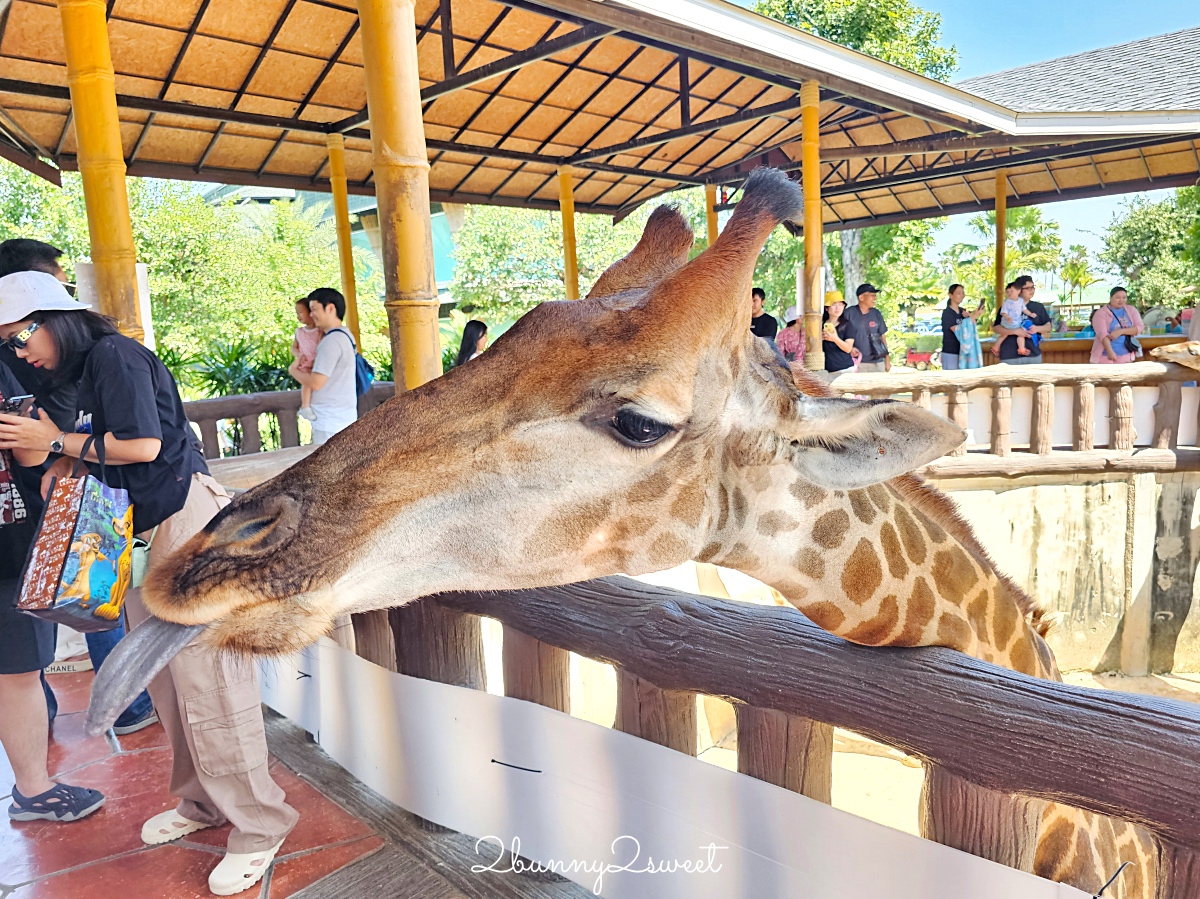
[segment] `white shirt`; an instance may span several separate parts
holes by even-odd
[[[341,328],[335,328],[325,334],[318,345],[312,371],[316,374],[326,375],[327,381],[323,387],[313,392],[311,407],[317,418],[316,427],[323,431],[340,430],[357,420],[356,363],[356,351],[349,333]]]

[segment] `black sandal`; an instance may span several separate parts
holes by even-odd
[[[34,797],[23,797],[14,785],[11,796],[13,801],[8,810],[9,818],[14,821],[48,820],[66,823],[79,820],[93,813],[105,804],[105,797],[98,790],[62,784],[57,784],[51,789]]]

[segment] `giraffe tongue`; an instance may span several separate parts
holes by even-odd
[[[166,664],[204,629],[205,625],[186,626],[150,618],[120,640],[118,644],[97,673],[93,686],[86,724],[86,732],[90,735],[98,735],[109,729],[117,718]]]

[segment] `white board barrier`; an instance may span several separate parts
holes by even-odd
[[[144,263],[136,263],[138,300],[141,319],[144,331],[143,344],[151,350],[156,350],[153,325],[148,278],[148,266]],[[90,304],[96,309],[95,296],[95,281],[94,264],[89,262],[75,262],[76,298],[81,302]]]
[[[262,663],[263,701],[314,735],[326,752],[358,779],[407,811],[479,839],[477,877],[488,878],[502,846],[552,869],[599,895],[621,899],[766,899],[771,896],[816,899],[1012,899],[1087,899],[1087,894],[886,827],[757,780],[731,772],[646,741],[527,702],[396,674],[373,664],[323,638],[318,644],[286,659]]]

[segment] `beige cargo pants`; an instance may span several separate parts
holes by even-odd
[[[299,814],[285,802],[285,794],[270,776],[257,673],[254,663],[211,652],[195,642],[184,648],[149,685],[149,691],[174,753],[170,792],[180,800],[177,810],[184,818],[216,826],[229,822],[233,824],[227,847],[232,854],[265,851],[283,840],[295,825]],[[171,553],[204,527],[230,500],[223,488],[208,475],[194,475],[185,507],[158,527],[150,551],[151,565]],[[141,601],[140,590],[130,590],[125,606],[130,627],[134,628],[149,617]]]

